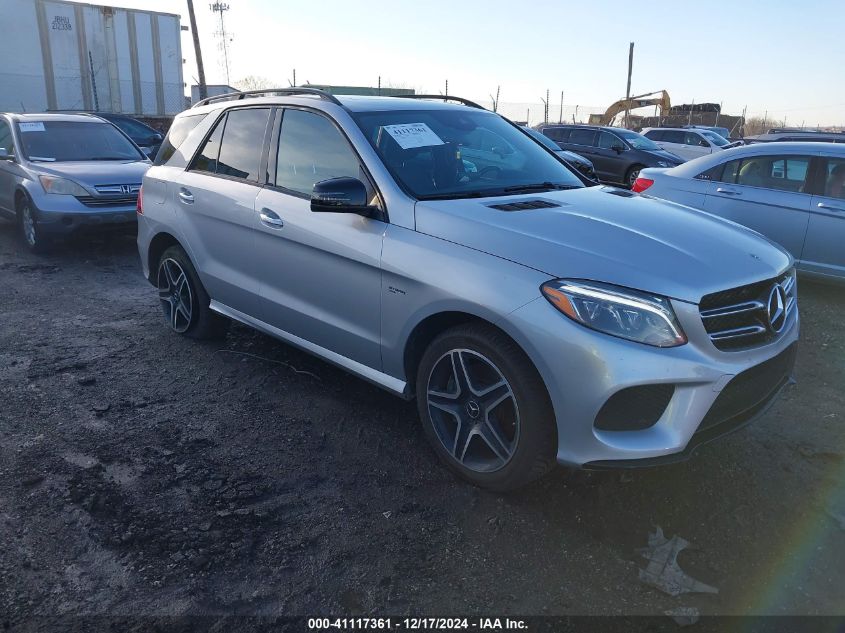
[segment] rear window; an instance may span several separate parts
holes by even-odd
[[[187,158],[181,158],[181,164],[177,164],[177,160],[170,161],[177,150],[185,140],[190,133],[207,115],[207,113],[181,116],[174,120],[158,152],[154,162],[155,166],[167,163],[172,166],[181,167],[187,166]]]

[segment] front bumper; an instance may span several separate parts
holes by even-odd
[[[734,352],[719,351],[712,343],[703,327],[697,305],[673,301],[675,312],[689,339],[684,346],[662,349],[623,340],[587,329],[569,320],[542,298],[530,303],[511,314],[508,320],[516,329],[518,341],[532,358],[547,386],[555,413],[558,439],[557,458],[561,464],[590,468],[644,465],[682,460],[702,444],[744,425],[765,412],[792,377],[795,347],[799,331],[799,317],[796,309],[779,338],[760,347]],[[603,430],[594,424],[606,401],[619,391],[645,385],[670,385],[675,389],[655,424],[641,430]],[[742,377],[762,372],[748,371],[767,362],[778,366],[759,384]],[[737,392],[749,392],[749,398],[738,397]]]
[[[48,235],[65,235],[81,231],[131,228],[137,224],[135,202],[117,202],[110,205],[107,200],[97,200],[97,206],[88,206],[72,196],[42,196],[35,201],[36,215],[39,230]]]

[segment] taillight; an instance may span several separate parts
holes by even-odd
[[[143,204],[142,200],[143,192],[143,187],[139,188],[139,189],[136,207],[136,211],[138,215],[143,215]]]
[[[646,190],[654,184],[654,180],[642,177],[638,177],[635,181],[631,189],[633,192],[638,193],[642,192]]]

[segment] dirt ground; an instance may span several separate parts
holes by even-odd
[[[8,223],[0,224],[0,620],[11,624],[37,614],[301,614],[658,614],[681,606],[698,608],[702,614],[845,614],[845,290],[801,282],[802,333],[795,386],[788,389],[767,416],[746,429],[701,449],[689,463],[644,470],[588,474],[561,469],[526,489],[502,497],[458,482],[441,467],[425,441],[413,406],[318,360],[240,325],[233,327],[225,343],[197,343],[171,334],[163,323],[155,292],[142,277],[132,236],[73,242],[42,258],[24,252]],[[637,579],[646,562],[638,552],[656,526],[691,543],[678,560],[689,575],[720,590],[718,594],[667,595]]]

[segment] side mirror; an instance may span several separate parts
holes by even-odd
[[[15,159],[14,154],[10,154],[6,148],[0,148],[0,160],[10,161],[14,161]]]
[[[341,177],[320,181],[314,185],[311,197],[311,212],[355,213],[369,216],[375,208],[367,205],[367,191],[365,186],[359,179],[350,177]]]
[[[611,149],[618,153],[620,153],[626,149],[624,145],[620,143],[614,143],[611,147]]]

